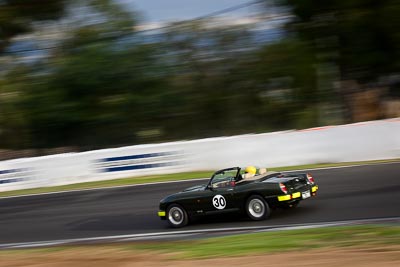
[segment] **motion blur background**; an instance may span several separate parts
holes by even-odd
[[[168,18],[157,21],[140,11],[139,4],[144,1],[80,0],[0,0],[0,160],[22,157],[160,142],[314,127],[396,117],[400,114],[400,0],[295,0],[223,1],[225,6],[219,5],[211,12],[180,20]],[[167,11],[169,1],[154,1],[154,9],[160,14]],[[196,9],[195,1],[185,1],[181,13],[189,14],[191,9]]]

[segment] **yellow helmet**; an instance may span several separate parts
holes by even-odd
[[[252,174],[256,174],[256,168],[253,166],[248,166],[245,168],[245,172],[248,173]]]

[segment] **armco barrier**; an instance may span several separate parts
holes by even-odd
[[[151,144],[99,150],[80,153],[71,153],[32,158],[25,158],[0,162],[0,191],[59,185],[145,175],[172,173],[199,170],[211,170],[234,166],[253,165],[271,167],[317,163],[355,161],[400,158],[400,118],[394,119],[359,123],[346,125],[321,127],[296,131],[288,131],[214,138],[158,144]]]

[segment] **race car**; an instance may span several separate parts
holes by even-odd
[[[251,219],[257,221],[267,219],[271,212],[271,209],[280,208],[292,208],[297,206],[302,200],[315,196],[318,189],[318,186],[311,174],[305,173],[294,173],[269,172],[262,168],[258,169],[253,166],[249,166],[244,169],[237,167],[228,168],[220,170],[214,173],[207,184],[190,187],[178,193],[170,195],[160,201],[158,215],[163,220],[167,220],[170,225],[175,228],[182,227],[188,224],[191,219],[201,216],[234,212],[245,214]]]

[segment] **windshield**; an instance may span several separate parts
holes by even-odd
[[[228,169],[219,171],[215,173],[211,179],[210,184],[211,188],[218,188],[225,187],[234,186],[235,181],[238,174],[240,170],[240,168],[231,168],[233,169]]]

